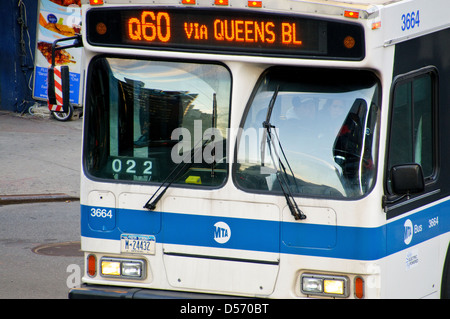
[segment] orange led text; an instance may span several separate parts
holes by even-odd
[[[243,42],[250,43],[256,42],[265,43],[263,42],[271,43],[275,43],[276,37],[274,30],[275,26],[273,22],[260,22],[245,20],[226,20],[216,19],[214,22],[214,36],[217,41]]]
[[[151,42],[157,39],[161,42],[168,42],[171,38],[171,28],[170,17],[168,13],[164,12],[160,12],[156,14],[152,11],[143,11],[140,19],[136,18],[130,18],[128,21],[128,35],[131,40],[145,40]]]
[[[286,45],[299,47],[303,45],[300,35],[300,31],[296,23],[286,22],[277,23],[269,20],[260,21],[249,19],[232,19],[220,18],[214,19],[201,23],[192,20],[186,21],[179,19],[173,23],[170,14],[166,12],[142,11],[141,17],[132,17],[127,20],[127,24],[128,38],[133,41],[140,41],[166,43],[171,43],[172,41],[193,42],[207,41],[210,43],[230,43],[280,45]]]

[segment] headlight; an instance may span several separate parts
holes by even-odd
[[[348,297],[349,291],[348,278],[344,276],[336,276],[316,274],[304,273],[301,277],[300,281],[301,293],[308,295],[317,295],[333,297]]]
[[[143,279],[145,276],[145,261],[141,260],[126,259],[116,258],[101,258],[101,275],[108,277],[118,277],[132,279]]]
[[[136,277],[140,278],[142,276],[143,266],[141,262],[122,262],[121,267],[121,271],[123,276],[130,277]]]
[[[323,284],[324,282],[324,293],[329,294],[331,294],[344,295],[345,283],[346,282],[342,279],[324,279]]]
[[[121,266],[119,261],[103,260],[101,262],[101,274],[105,276],[120,276],[121,274]]]
[[[322,293],[323,291],[323,280],[322,278],[308,277],[304,276],[306,277],[302,277],[302,291],[312,293]]]

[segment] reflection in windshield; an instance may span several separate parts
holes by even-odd
[[[261,141],[263,134],[262,123],[266,114],[270,99],[276,87],[281,87],[272,113],[271,123],[276,131],[280,143],[293,172],[291,190],[299,195],[338,198],[354,198],[362,196],[370,190],[374,183],[375,171],[376,145],[375,141],[378,109],[378,86],[376,78],[368,72],[308,70],[300,69],[295,71],[275,68],[267,72],[262,79],[247,114],[238,146],[236,180],[243,189],[254,190],[280,191],[275,175],[269,168],[275,169],[274,165],[266,160],[261,168],[261,157],[269,157],[267,149],[264,156],[260,153]],[[258,143],[249,143],[258,139]]]
[[[226,137],[226,130],[229,120],[231,81],[229,71],[221,65],[110,58],[96,58],[89,67],[88,96],[86,105],[88,138],[86,142],[85,163],[88,171],[92,176],[109,179],[160,183],[165,180],[181,160],[190,160],[192,154],[200,153],[200,158],[178,175],[179,179],[174,183],[188,183],[205,186],[220,185],[224,182],[227,174],[223,158],[205,161],[202,150],[203,141],[209,139],[207,131],[213,123],[219,135]],[[226,154],[222,151],[217,154]]]

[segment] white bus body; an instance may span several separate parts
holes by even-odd
[[[81,243],[86,259],[83,288],[71,290],[70,297],[101,295],[110,297],[132,293],[136,296],[230,296],[276,298],[436,298],[449,296],[450,183],[449,149],[446,144],[450,101],[450,25],[448,0],[382,0],[324,1],[265,0],[259,1],[227,0],[224,6],[213,0],[196,0],[194,5],[184,0],[129,1],[103,0],[104,4],[94,5],[82,0],[85,74],[83,161],[81,183]],[[345,117],[340,117],[332,139],[324,140],[323,152],[314,148],[323,141],[315,135],[328,126],[322,120],[331,100],[345,100]],[[302,104],[311,101],[314,109],[315,133],[301,131],[308,123],[288,129],[292,106],[298,99]],[[308,50],[290,52],[295,43],[307,46],[306,34],[294,33],[300,21],[290,17],[305,18],[305,28],[324,30],[324,38]],[[341,141],[340,136],[357,129],[346,122],[352,114],[363,126],[356,146],[358,155],[350,154],[349,137]],[[144,208],[149,199],[168,184],[167,176],[174,169],[184,175],[174,181],[151,209]],[[203,145],[193,156],[192,165],[182,169],[175,165],[174,156],[183,162],[191,158],[176,152],[164,153],[167,148],[189,151]],[[206,151],[212,142],[208,140],[207,125],[220,131],[224,148]],[[353,34],[339,50],[329,36],[339,37],[346,27]],[[291,43],[285,48],[270,48],[271,32]],[[197,44],[170,43],[176,36],[197,37]],[[168,136],[159,122],[172,126],[169,133],[182,124],[186,130]],[[200,12],[197,25],[193,19],[182,25],[180,16]],[[280,190],[278,178],[288,179],[287,196]],[[272,142],[266,143],[267,129],[261,123],[269,118]],[[160,113],[163,107],[177,120],[164,120]],[[121,29],[129,32],[128,42],[119,40]],[[299,209],[288,208],[286,198],[294,200]],[[270,99],[274,99],[272,114],[267,118]],[[217,41],[202,45],[207,36]],[[300,210],[306,219],[293,217]],[[405,130],[397,132],[404,118]],[[261,52],[252,45],[259,40]],[[274,31],[282,22],[284,30]],[[109,9],[110,14],[94,13]],[[250,47],[241,47],[240,39]]]

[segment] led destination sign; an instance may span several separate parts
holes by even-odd
[[[272,14],[250,11],[232,10],[170,8],[152,7],[154,8],[112,9],[97,8],[87,11],[87,37],[90,44],[97,45],[175,50],[208,52],[212,51],[233,54],[280,56],[305,56],[323,58],[352,59],[361,60],[364,56],[364,40],[362,27],[357,24],[332,21],[293,15]]]

